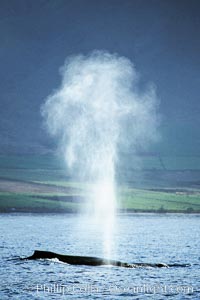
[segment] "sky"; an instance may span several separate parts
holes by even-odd
[[[0,60],[1,64],[0,71],[0,153],[43,153],[51,149],[54,143],[45,130],[40,112],[40,108],[46,97],[60,85],[61,79],[59,69],[63,64],[67,56],[81,53],[85,54],[96,49],[101,49],[124,56],[132,60],[140,76],[140,83],[141,89],[148,83],[153,83],[156,88],[159,104],[161,140],[150,148],[150,152],[165,155],[200,155],[200,98],[199,94],[200,76],[200,0],[73,0],[0,0]]]

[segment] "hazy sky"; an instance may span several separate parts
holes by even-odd
[[[0,151],[38,151],[51,146],[51,140],[42,127],[42,119],[40,115],[40,106],[44,100],[60,83],[59,67],[64,63],[66,57],[73,54],[86,53],[95,49],[103,49],[123,55],[132,60],[141,77],[141,87],[147,82],[153,82],[157,89],[157,94],[160,101],[160,112],[162,117],[161,130],[162,139],[159,144],[153,147],[152,151],[168,154],[200,154],[200,97],[199,93],[200,81],[200,0],[69,0],[38,0],[34,1],[26,0],[0,0],[0,35],[1,39],[0,56],[1,65],[0,72]]]

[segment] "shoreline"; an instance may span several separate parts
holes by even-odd
[[[45,209],[47,210],[41,209],[36,210],[32,209],[28,210],[29,209],[3,209],[5,210],[0,210],[0,214],[58,214],[77,215],[82,215],[79,211],[71,210],[51,210]],[[194,215],[200,215],[200,211],[192,211],[190,212],[182,210],[168,210],[164,211],[152,210],[133,210],[129,209],[131,210],[120,210],[115,214],[118,215],[126,215],[139,214],[156,214],[160,215],[175,214]]]

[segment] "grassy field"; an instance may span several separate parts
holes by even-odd
[[[87,185],[79,182],[71,182],[65,167],[61,161],[56,157],[48,155],[38,156],[10,156],[0,155],[0,212],[77,212],[84,203],[87,197],[86,195]],[[150,156],[142,159],[144,164],[142,170],[135,169],[131,166],[127,171],[125,167],[118,177],[118,188],[117,192],[120,211],[131,212],[157,212],[161,213],[170,212],[200,213],[200,161],[199,157],[179,157],[178,159],[167,157],[162,158]]]

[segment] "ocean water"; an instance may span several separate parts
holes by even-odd
[[[128,269],[119,267],[103,266],[75,266],[62,263],[57,260],[39,260],[35,261],[19,260],[19,257],[31,256],[34,250],[45,250],[57,252],[61,254],[77,255],[102,256],[102,243],[100,233],[90,226],[87,219],[68,214],[0,214],[0,299],[89,299],[200,299],[200,216],[196,215],[172,214],[135,214],[119,215],[117,229],[114,237],[115,243],[115,250],[112,258],[128,262],[169,263],[190,264],[186,267],[156,268],[144,268]]]

